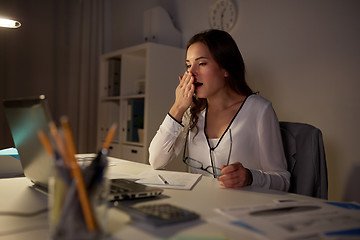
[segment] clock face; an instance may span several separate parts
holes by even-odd
[[[211,6],[210,7],[209,20],[211,28],[216,29],[224,30],[227,31],[231,30],[234,25],[235,25],[236,19],[236,9],[234,3],[230,0],[215,0]]]

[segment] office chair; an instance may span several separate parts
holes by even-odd
[[[352,202],[350,201],[355,201],[359,203],[360,203],[360,193],[358,185],[360,181],[360,174],[359,176],[360,168],[360,164],[356,163],[351,165],[350,168],[347,178],[346,185],[345,183],[345,188],[343,198],[342,200],[345,201]]]
[[[317,128],[308,124],[287,122],[280,122],[280,127],[285,154],[288,166],[288,170],[291,174],[289,192],[325,199],[328,199],[328,186],[327,171],[325,153],[321,131]]]

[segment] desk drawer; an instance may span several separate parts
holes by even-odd
[[[109,156],[119,158],[120,156],[120,144],[118,143],[111,143],[111,145],[109,147]]]
[[[121,159],[129,160],[137,162],[144,163],[144,148],[140,146],[136,146],[124,145],[121,148]]]

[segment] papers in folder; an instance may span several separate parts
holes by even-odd
[[[346,237],[353,239],[359,239],[360,235],[360,205],[353,203],[343,203],[323,201],[300,201],[290,200],[267,205],[262,205],[225,207],[214,209],[219,213],[224,216],[211,220],[215,223],[228,226],[228,227],[242,231],[246,230],[256,234],[261,239],[274,239],[278,240],[301,239],[342,239]]]
[[[202,174],[195,174],[183,172],[166,171],[160,170],[149,170],[151,171],[146,171],[137,175],[138,179],[136,182],[148,185],[151,185],[159,187],[164,188],[176,189],[191,190],[199,180]]]

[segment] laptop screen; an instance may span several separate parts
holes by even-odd
[[[36,184],[45,187],[47,186],[49,177],[51,174],[51,167],[52,159],[42,145],[38,137],[37,132],[41,129],[49,138],[49,129],[48,124],[51,120],[49,109],[45,96],[42,95],[38,97],[18,99],[4,100],[3,105],[4,105],[5,113],[11,132],[16,149],[17,148],[21,163],[24,171],[24,175]]]
[[[23,168],[25,176],[38,186],[47,188],[49,179],[52,174],[51,165],[53,162],[53,157],[49,156],[38,137],[38,130],[42,130],[47,135],[48,139],[51,139],[50,134],[49,124],[52,120],[50,114],[48,104],[44,95],[34,98],[18,99],[6,100],[3,102],[6,116],[12,135],[14,143],[19,155],[21,164]],[[137,198],[156,196],[161,194],[163,189],[144,185],[121,179],[111,181],[112,186],[111,190],[117,189],[121,189],[121,191],[112,191],[109,195],[109,200],[117,200]]]

